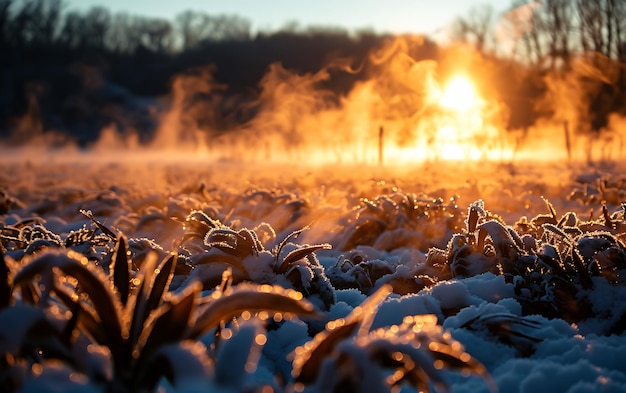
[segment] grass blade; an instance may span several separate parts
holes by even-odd
[[[127,302],[130,290],[130,279],[131,263],[126,239],[122,234],[118,238],[113,254],[113,258],[111,264],[111,273],[115,287],[119,294],[121,302],[125,307]]]
[[[148,314],[157,308],[162,303],[163,295],[169,286],[169,285],[174,274],[174,269],[176,265],[177,258],[177,254],[171,254],[166,257],[162,264],[155,271],[156,276],[146,304],[146,311]]]
[[[137,342],[143,328],[144,323],[150,312],[148,309],[148,301],[155,271],[157,260],[157,255],[153,252],[149,252],[146,257],[140,271],[136,273],[135,278],[140,281],[140,284],[134,288],[131,294],[125,310],[125,314],[130,320],[129,335],[131,342]]]
[[[139,339],[139,343],[143,348],[142,352],[150,353],[154,351],[162,345],[172,343],[181,340],[191,321],[192,315],[196,307],[199,294],[202,288],[201,283],[196,283],[186,288],[182,293],[160,308],[156,310],[146,322],[142,333]]]

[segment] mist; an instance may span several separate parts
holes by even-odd
[[[42,157],[27,151],[70,152],[95,159],[148,156],[184,159],[318,163],[398,164],[450,160],[454,161],[481,160],[512,162],[518,160],[601,161],[622,159],[624,111],[617,100],[624,95],[624,68],[620,64],[622,37],[610,19],[600,46],[591,25],[580,23],[581,37],[566,39],[556,21],[557,15],[588,15],[588,8],[535,2],[515,6],[500,16],[487,7],[474,9],[456,20],[445,43],[425,36],[389,36],[364,32],[352,37],[340,29],[306,29],[260,33],[255,38],[246,33],[249,24],[241,18],[209,16],[191,12],[182,13],[174,25],[183,35],[183,47],[170,32],[146,42],[141,34],[119,42],[120,31],[167,25],[167,21],[111,16],[105,8],[96,8],[83,15],[74,12],[54,19],[66,32],[45,41],[44,36],[23,36],[11,29],[2,44],[7,53],[30,53],[48,44],[42,56],[54,64],[53,55],[62,44],[75,60],[66,64],[68,75],[56,80],[35,69],[17,75],[24,84],[15,96],[21,99],[4,111],[3,144],[24,157]],[[451,80],[463,76],[472,86],[475,102],[460,110],[447,108],[439,102]],[[71,41],[71,22],[101,20],[102,30],[88,33],[84,41]],[[57,2],[46,7],[19,10],[28,17],[55,15]],[[596,37],[595,46],[605,52],[594,50],[587,37]],[[129,61],[148,66],[131,70]],[[8,16],[7,26],[17,23]],[[216,26],[231,26],[222,31]]]

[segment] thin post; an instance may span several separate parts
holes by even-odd
[[[383,126],[379,126],[378,155],[378,161],[379,165],[383,165],[383,140],[384,130]]]
[[[568,162],[571,162],[572,155],[571,148],[570,132],[569,131],[568,121],[567,120],[563,122],[564,128],[565,144],[566,148],[568,157]]]

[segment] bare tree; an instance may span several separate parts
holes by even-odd
[[[210,17],[206,14],[189,10],[188,10],[181,13],[176,16],[176,25],[181,36],[182,42],[182,49],[185,50],[189,49],[195,46],[206,37],[208,22]]]
[[[154,52],[163,52],[172,48],[173,41],[172,30],[173,32],[172,26],[168,21],[163,19],[141,18],[136,18],[134,23],[139,31],[140,44],[147,49]]]
[[[105,46],[110,50],[120,53],[132,53],[136,49],[137,41],[132,39],[132,17],[127,13],[117,13],[112,17],[110,27],[107,32],[105,39]]]
[[[570,67],[571,54],[573,47],[571,40],[572,33],[576,31],[576,27],[574,23],[574,5],[573,0],[539,0],[529,3],[522,1],[515,1],[513,9],[509,12],[515,17],[519,17],[524,26],[523,33],[518,36],[523,42],[528,58],[534,59],[530,62],[541,66],[547,60],[551,69],[556,69],[558,65],[566,68]]]
[[[607,15],[608,25],[608,29],[611,35],[608,40],[612,45],[614,49],[614,55],[616,60],[622,63],[626,62],[626,2],[619,0],[607,0],[608,4],[605,14]]]
[[[58,32],[58,29],[61,18],[62,0],[29,0],[21,2],[21,7],[14,12],[14,16],[9,19],[7,32],[10,40],[20,47],[27,45],[50,45],[54,40]],[[12,2],[8,2],[6,9],[9,14],[8,7]]]
[[[576,5],[579,21],[580,39],[582,50],[586,53],[593,51],[600,53],[604,53],[605,45],[605,29],[607,21],[603,9],[605,0],[577,0]]]
[[[73,48],[76,47],[83,46],[85,37],[81,32],[85,30],[85,21],[83,16],[77,11],[70,11],[64,15],[63,26],[60,33],[59,40],[62,45]]]
[[[86,13],[84,24],[84,31],[80,33],[85,35],[87,44],[91,47],[100,48],[104,48],[105,38],[110,27],[111,23],[111,16],[109,10],[103,7],[93,7]]]
[[[8,27],[10,21],[9,16],[9,9],[12,3],[12,0],[0,0],[0,45],[3,45],[7,43],[7,35],[6,31]]]
[[[574,29],[572,0],[543,0],[543,25],[545,32],[550,58],[550,64],[552,69],[556,68],[560,59],[561,65],[566,68],[570,66],[571,52],[570,36]]]
[[[485,5],[471,8],[467,17],[458,17],[453,24],[453,33],[454,37],[463,41],[473,43],[477,50],[481,52],[484,51],[487,39],[490,32],[494,14],[493,7],[489,5]]]
[[[205,41],[245,40],[250,38],[251,22],[244,18],[238,16],[224,15],[214,16],[199,12],[188,10],[177,15],[176,20],[176,31],[182,41],[182,49],[187,50]]]
[[[220,15],[216,16],[210,16],[208,20],[207,35],[207,39],[212,41],[235,40],[244,40],[250,37],[251,22],[244,18],[234,15]]]
[[[48,1],[39,0],[40,5],[36,17],[40,19],[38,25],[40,38],[38,41],[43,45],[48,45],[52,44],[58,35],[60,24],[62,20],[61,16],[62,12],[62,0],[46,0]]]
[[[624,29],[626,25],[626,2],[617,0],[577,0],[576,7],[578,18],[581,50],[594,60],[594,66],[606,67],[608,62],[614,61],[618,64],[625,62],[625,44]],[[620,67],[620,76],[619,80],[623,80],[624,67]],[[607,65],[613,67],[617,64],[613,63]]]
[[[500,41],[505,41],[511,43],[511,52],[510,57],[519,61],[526,65],[537,66],[543,62],[545,56],[542,36],[544,32],[543,22],[539,11],[542,4],[538,1],[527,2],[526,0],[515,0],[509,10],[502,15],[496,27],[496,34]]]

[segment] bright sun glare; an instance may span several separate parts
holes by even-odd
[[[460,111],[466,111],[476,106],[478,102],[478,97],[471,81],[467,77],[457,76],[449,82],[440,99],[439,103],[442,107]]]
[[[459,160],[466,159],[477,160],[483,155],[476,143],[482,131],[483,123],[480,108],[480,99],[472,83],[467,77],[457,76],[449,82],[439,99],[439,105],[443,108],[449,110],[438,129],[437,136],[439,143],[439,153],[442,159],[449,160]]]

